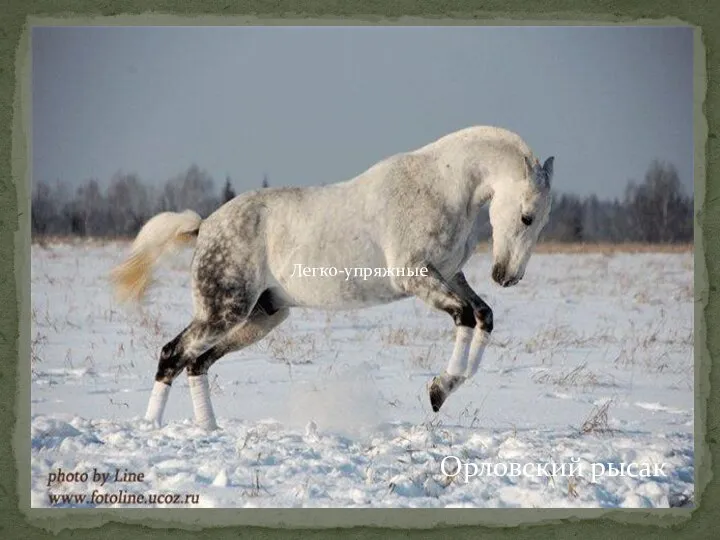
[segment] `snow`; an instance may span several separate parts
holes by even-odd
[[[223,358],[210,370],[211,394],[220,429],[209,433],[194,425],[187,381],[184,374],[174,383],[161,429],[143,420],[160,348],[190,322],[189,250],[163,263],[156,273],[159,281],[142,307],[124,308],[114,303],[106,277],[128,248],[123,243],[32,246],[32,389],[31,464],[32,506],[305,507],[661,507],[691,505],[694,498],[693,417],[693,253],[535,254],[520,285],[503,290],[490,282],[490,255],[478,254],[466,266],[467,279],[495,310],[495,329],[478,374],[449,398],[438,415],[431,412],[426,386],[431,377],[444,369],[452,350],[454,331],[451,319],[414,299],[348,313],[295,309],[289,320],[261,343]],[[179,496],[133,504],[128,495],[170,494]],[[552,463],[568,465],[551,476],[533,471]],[[143,477],[141,481],[113,481],[126,471]],[[501,474],[514,463],[530,474]],[[610,474],[633,462],[633,474]],[[50,495],[72,496],[51,502]]]

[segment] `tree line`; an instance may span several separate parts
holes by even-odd
[[[159,212],[192,209],[205,217],[225,202],[236,196],[231,179],[227,177],[222,188],[217,190],[213,177],[193,164],[186,171],[171,178],[159,187],[142,181],[137,174],[117,172],[104,189],[96,179],[88,180],[75,188],[57,179],[53,184],[39,181],[34,184],[31,203],[31,229],[34,236],[133,237],[148,219]],[[602,201],[595,196],[581,197],[570,194],[553,194],[553,204],[550,219],[541,236],[542,240],[564,242],[595,242],[690,243],[693,238],[693,197],[684,193],[676,168],[671,164],[655,160],[651,163],[642,182],[628,181],[623,197]],[[270,187],[266,174],[262,179],[261,188]],[[488,222],[485,239],[489,239],[491,230]]]

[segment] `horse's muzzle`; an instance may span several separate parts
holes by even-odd
[[[494,264],[492,271],[492,277],[495,282],[499,285],[503,287],[507,287],[515,285],[520,281],[520,277],[514,276],[508,276],[507,271],[505,266],[501,264]]]

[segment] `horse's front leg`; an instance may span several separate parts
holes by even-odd
[[[479,313],[484,314],[485,320],[485,325],[479,325],[475,328],[469,349],[465,378],[468,379],[475,375],[479,367],[485,349],[490,340],[490,334],[493,328],[493,316],[491,308],[488,305],[469,285],[462,271],[454,275],[450,282],[456,289],[461,294],[468,298],[472,305],[475,313]]]
[[[473,347],[478,351],[481,339],[475,336],[488,336],[492,329],[492,311],[483,301],[478,302],[466,292],[461,285],[448,282],[431,264],[424,264],[427,271],[426,275],[404,276],[396,278],[396,283],[403,292],[416,296],[430,305],[451,315],[457,327],[455,345],[446,370],[433,379],[429,391],[430,400],[433,411],[437,412],[450,394],[456,390],[466,379],[469,368],[468,359],[473,354]]]

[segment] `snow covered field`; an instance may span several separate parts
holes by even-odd
[[[31,458],[32,506],[345,507],[663,507],[693,504],[693,254],[535,254],[519,286],[502,290],[489,280],[491,257],[480,253],[465,267],[469,282],[495,311],[495,332],[477,376],[451,396],[438,415],[431,412],[425,384],[444,367],[451,351],[454,332],[451,318],[413,299],[371,309],[333,313],[295,309],[288,321],[261,343],[223,358],[210,370],[211,390],[220,430],[209,434],[194,426],[185,375],[174,384],[161,430],[142,421],[161,346],[190,322],[189,250],[163,264],[157,275],[164,277],[141,309],[116,306],[107,283],[108,270],[124,255],[126,243],[32,246],[32,454]],[[539,474],[536,465],[568,464],[554,476]],[[632,475],[591,474],[618,469],[633,462]],[[513,462],[530,474],[509,475]],[[580,475],[564,474],[577,463]],[[127,504],[141,494],[143,503]],[[465,467],[454,477],[454,464]]]

